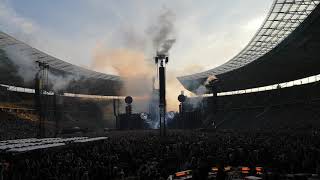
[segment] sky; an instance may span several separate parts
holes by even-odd
[[[210,69],[222,64],[229,60],[244,48],[261,25],[271,6],[273,0],[178,0],[91,0],[0,0],[0,30],[5,32],[47,53],[70,63],[105,73],[111,74],[122,75],[117,66],[121,66],[121,63],[115,63],[116,59],[124,58],[126,63],[135,59],[126,58],[130,56],[150,60],[156,54],[150,46],[152,35],[149,28],[156,27],[159,17],[165,12],[170,12],[172,15],[171,19],[174,27],[169,36],[177,40],[169,52],[170,61],[167,67],[168,71],[168,98],[174,101],[183,88],[175,78],[177,76],[186,75]],[[104,61],[106,63],[97,63],[97,59]],[[114,57],[113,61],[105,59]],[[172,107],[177,105],[173,102]],[[125,51],[126,56],[122,56]]]

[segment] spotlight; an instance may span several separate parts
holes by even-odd
[[[167,118],[172,119],[174,119],[175,115],[175,112],[171,111],[167,113]]]
[[[148,114],[144,112],[142,112],[141,114],[140,112],[140,117],[141,119],[146,121],[147,119],[148,121]]]

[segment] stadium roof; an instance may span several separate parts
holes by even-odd
[[[320,46],[320,7],[318,7],[320,0],[275,0],[263,24],[252,39],[244,49],[233,58],[224,64],[208,71],[180,77],[178,79],[186,89],[195,92],[197,88],[205,82],[208,77],[214,75],[220,80],[217,83],[218,92],[223,92],[265,86],[285,82],[310,76],[320,73],[320,62],[318,59],[320,52],[318,49]]]
[[[45,62],[52,68],[63,71],[90,78],[100,79],[111,80],[120,80],[120,76],[109,75],[102,73],[97,72],[80,67],[61,60],[52,56],[51,56],[20,41],[2,32],[0,32],[0,49],[4,49],[10,46],[14,46],[16,51],[23,51],[23,52],[28,54],[34,61],[40,61]]]
[[[23,42],[18,40],[7,34],[3,32],[0,32],[0,83],[15,86],[30,88],[34,88],[34,82],[25,82],[22,78],[17,76],[17,67],[6,61],[11,61],[4,52],[9,49],[12,49],[16,52],[31,59],[30,64],[34,63],[34,64],[38,61],[45,63],[49,65],[49,70],[55,74],[61,77],[66,77],[66,75],[75,75],[78,79],[72,82],[69,87],[66,87],[65,92],[85,94],[104,95],[119,95],[122,84],[122,79],[118,76],[105,74],[86,69],[69,63],[49,55]]]

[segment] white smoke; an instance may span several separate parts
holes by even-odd
[[[147,30],[147,34],[151,34],[151,35],[153,42],[154,51],[158,51],[159,53],[166,54],[168,53],[172,46],[176,41],[175,37],[174,39],[175,33],[175,28],[174,24],[175,20],[175,13],[174,13],[169,9],[164,9],[164,10],[158,18],[155,25],[150,26]]]
[[[196,94],[202,95],[206,93],[207,93],[207,88],[203,85],[201,85],[195,90]]]
[[[206,94],[212,90],[208,89],[218,78],[216,76],[212,75],[210,75],[203,84],[198,87],[195,91],[195,94],[197,94],[197,96],[188,99],[189,104],[195,109],[199,108],[203,103],[204,96],[202,95]]]
[[[93,50],[93,61],[91,67],[95,70],[106,74],[110,68],[115,71],[117,75],[121,76],[124,80],[124,84],[122,94],[143,97],[143,102],[134,100],[133,107],[134,111],[143,112],[148,112],[148,107],[158,107],[158,100],[153,102],[152,85],[152,77],[156,76],[157,70],[153,62],[153,57],[157,51],[161,51],[163,53],[167,53],[175,42],[175,34],[174,29],[175,14],[170,10],[165,9],[161,11],[159,16],[149,24],[146,25],[144,34],[140,34],[136,32],[132,28],[125,26],[125,30],[119,31],[122,39],[117,39],[117,43],[121,43],[119,48],[108,48],[109,42],[98,42],[96,47]],[[168,79],[168,87],[170,83]],[[152,104],[148,104],[149,101]],[[168,76],[169,78],[173,76]]]
[[[31,82],[34,80],[35,76],[39,69],[37,65],[29,55],[24,51],[20,51],[18,47],[13,46],[9,46],[5,48],[4,49],[4,50],[7,56],[12,62],[15,66],[17,70],[18,75],[23,79],[25,83]]]
[[[204,85],[207,86],[209,85],[218,79],[215,75],[212,75],[208,76],[208,77],[205,82]]]
[[[4,49],[4,50],[6,54],[9,59],[14,65],[16,68],[19,77],[22,78],[25,84],[32,84],[34,81],[36,75],[39,70],[40,70],[38,65],[32,57],[26,52],[28,51],[22,51],[18,48],[20,47],[13,46],[9,46],[5,48]],[[56,92],[64,89],[68,86],[71,81],[77,80],[80,78],[79,77],[72,75],[65,75],[67,76],[58,75],[54,74],[49,71],[48,74],[48,83],[52,85],[52,89]]]
[[[176,41],[175,39],[168,39],[170,40],[166,40],[161,46],[159,51],[157,51],[161,54],[167,54],[173,45]]]
[[[50,84],[52,84],[52,89],[54,92],[58,92],[67,88],[69,84],[73,81],[76,81],[80,79],[80,77],[79,76],[71,75],[64,76],[60,75],[56,75],[52,73],[49,72],[49,74],[48,79]]]

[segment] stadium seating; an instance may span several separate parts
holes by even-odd
[[[217,107],[214,107],[208,103],[209,107],[207,113],[207,117],[211,116],[211,120],[215,121],[215,124],[222,128],[253,129],[257,128],[260,129],[284,129],[289,128],[293,129],[306,128],[320,128],[320,116],[319,112],[320,108],[320,93],[319,95],[320,86],[319,82],[309,84],[296,86],[252,93],[243,94],[226,96],[219,96],[217,99]],[[213,101],[212,97],[204,99],[207,102]],[[217,108],[217,113],[213,114],[211,110]]]

